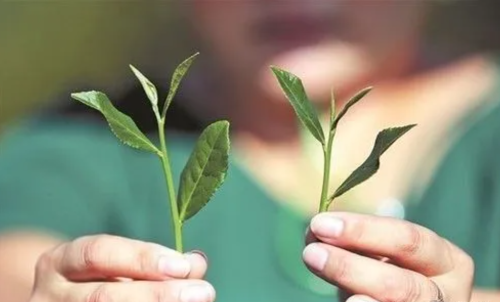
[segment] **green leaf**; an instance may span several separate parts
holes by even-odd
[[[366,160],[344,181],[330,198],[330,201],[337,197],[338,197],[345,193],[354,187],[360,184],[368,179],[377,172],[380,166],[380,158],[385,151],[402,136],[416,125],[415,124],[405,126],[385,129],[378,134],[373,148],[370,154]]]
[[[363,89],[353,96],[347,103],[339,113],[337,117],[335,118],[331,124],[330,129],[332,130],[336,128],[339,122],[349,109],[359,101],[374,88],[368,87]]]
[[[163,109],[162,117],[165,118],[166,113],[179,87],[182,80],[192,64],[194,60],[199,54],[198,52],[193,55],[185,60],[180,64],[178,65],[173,74],[168,94]]]
[[[208,126],[203,132],[198,139],[195,147],[181,175],[179,187],[178,205],[180,221],[185,221],[194,215],[204,207],[224,181],[226,177],[228,166],[228,161],[230,144],[229,139],[229,123],[226,121],[218,121]]]
[[[273,66],[271,68],[277,79],[281,87],[295,111],[298,117],[302,123],[321,144],[325,145],[325,138],[324,133],[315,110],[307,96],[301,80],[296,76],[286,71]]]
[[[159,154],[160,152],[155,146],[139,129],[131,118],[117,110],[105,94],[97,91],[88,91],[86,92],[72,93],[71,97],[76,100],[81,102],[84,104],[101,112],[107,121],[114,134],[125,144],[131,147]]]
[[[156,117],[159,118],[158,101],[158,95],[156,87],[152,83],[149,79],[148,79],[138,70],[132,65],[129,65],[129,66],[141,84],[147,96],[151,103]]]

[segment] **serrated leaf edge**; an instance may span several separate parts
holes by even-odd
[[[182,81],[189,70],[194,61],[199,54],[199,52],[195,53],[180,63],[174,70],[170,84],[170,88],[167,97],[163,106],[162,114],[162,118],[165,118],[167,112],[180,86]],[[182,68],[185,68],[185,70],[181,71]]]
[[[86,91],[71,93],[71,97],[76,100],[100,112],[106,120],[107,123],[114,135],[124,144],[133,148],[141,150],[148,151],[155,153],[161,156],[161,152],[145,135],[138,127],[131,117],[118,110],[109,100],[105,93],[98,91],[93,90],[91,91]],[[120,123],[115,119],[108,115],[110,114],[105,113],[101,107],[97,107],[90,103],[83,101],[77,94],[90,93],[102,94],[106,99],[110,107],[111,107],[118,112],[127,118],[129,118],[135,127],[139,130],[139,134],[129,130],[129,128]],[[149,147],[149,150],[131,143],[124,140],[119,136],[113,126],[111,120],[112,120],[123,128],[127,130],[127,132],[132,134],[143,142]]]
[[[185,217],[191,200],[193,196],[195,190],[193,189],[190,195],[190,197],[185,199],[189,202],[181,203],[180,197],[180,193],[178,196],[180,205],[179,218],[182,222],[187,221],[191,217]],[[220,183],[213,189],[208,198],[209,202],[216,192],[222,185],[226,180],[228,168],[228,164],[226,164],[223,169],[219,171],[222,175]],[[218,123],[222,123],[226,125],[222,130],[217,136],[215,143],[220,139],[221,135],[227,135],[229,127],[229,122],[222,120],[223,121],[218,121],[207,127],[205,130],[208,130],[208,127],[214,126]],[[196,181],[193,188],[197,187],[201,177],[200,176]],[[209,161],[206,162],[201,170],[204,170]],[[228,152],[230,148],[230,141],[228,138]],[[196,150],[196,146],[192,153],[193,155]],[[210,153],[215,149],[212,146]],[[185,165],[185,170],[187,167]],[[184,174],[184,169],[183,172]]]

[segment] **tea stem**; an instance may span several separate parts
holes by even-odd
[[[328,189],[330,180],[331,160],[333,142],[335,135],[335,128],[329,131],[328,141],[327,141],[326,148],[323,148],[324,160],[324,170],[322,188],[321,195],[319,212],[325,212],[328,210],[330,203],[328,199]]]
[[[179,218],[179,214],[174,184],[173,182],[172,171],[169,159],[168,152],[166,145],[164,126],[165,124],[164,119],[159,119],[158,124],[159,136],[161,148],[161,154],[160,159],[162,163],[164,173],[169,197],[174,233],[175,243],[175,247],[177,251],[182,253],[183,249],[182,230],[182,226],[181,222]]]

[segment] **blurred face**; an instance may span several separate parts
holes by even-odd
[[[293,72],[302,78],[307,89],[313,99],[322,99],[328,95],[332,84],[336,91],[353,88],[358,89],[368,81],[373,84],[377,77],[382,77],[402,67],[411,51],[416,45],[420,25],[423,1],[412,0],[243,0],[195,0],[190,11],[193,24],[206,48],[235,83],[232,84],[266,94],[271,97],[282,96],[268,66],[273,64]]]

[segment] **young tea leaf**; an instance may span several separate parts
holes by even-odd
[[[72,98],[83,103],[84,104],[101,112],[107,121],[114,134],[125,144],[131,147],[159,154],[160,152],[155,146],[139,129],[131,118],[117,110],[105,94],[97,91],[86,91],[88,92],[71,93]]]
[[[129,66],[141,84],[146,94],[152,105],[153,109],[154,112],[157,118],[159,118],[158,99],[158,95],[156,87],[152,84],[150,80],[146,78],[143,74],[132,65],[129,65]]]
[[[315,110],[307,96],[301,80],[296,76],[286,71],[273,66],[271,68],[277,79],[281,87],[295,111],[298,117],[302,123],[321,144],[325,145],[325,138],[324,133]]]
[[[202,209],[225,180],[228,167],[228,161],[230,144],[229,139],[229,123],[226,121],[218,121],[208,126],[203,132],[198,139],[195,147],[181,175],[179,187],[178,205],[180,221],[186,221]]]
[[[166,101],[163,108],[162,117],[165,118],[166,113],[179,87],[182,80],[192,64],[195,59],[200,53],[196,53],[188,58],[178,65],[173,74],[168,95],[167,96]]]
[[[339,122],[349,109],[358,102],[367,94],[372,90],[372,87],[368,87],[358,92],[355,96],[350,99],[330,125],[330,129],[332,130],[336,128]]]
[[[387,149],[401,137],[416,125],[412,124],[407,126],[384,129],[378,134],[373,148],[367,159],[344,181],[330,198],[330,201],[337,197],[338,197],[345,193],[354,187],[360,184],[368,179],[377,172],[380,166],[380,158]]]

